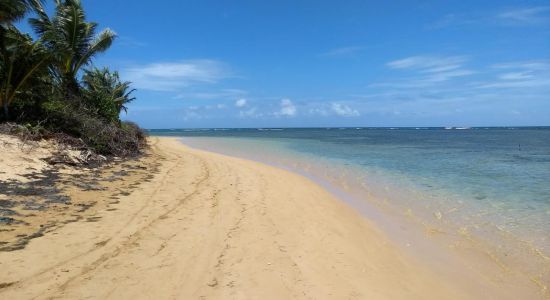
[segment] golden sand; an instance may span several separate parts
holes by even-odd
[[[192,149],[183,145],[175,139],[152,138],[154,158],[161,163],[153,179],[139,185],[128,195],[121,195],[115,210],[98,210],[99,222],[72,222],[31,241],[24,250],[0,252],[0,299],[305,299],[473,299],[481,297],[440,278],[428,268],[398,249],[370,222],[312,181],[296,174],[255,162]]]

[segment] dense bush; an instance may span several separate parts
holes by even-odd
[[[55,136],[55,133],[65,133],[78,139],[82,140],[87,147],[99,154],[110,156],[119,156],[124,157],[137,155],[146,147],[146,135],[142,129],[134,123],[128,122],[121,122],[118,118],[115,120],[107,120],[92,113],[86,107],[80,106],[76,106],[63,100],[50,100],[42,103],[40,109],[40,113],[35,116],[18,119],[18,123],[23,124],[27,124],[31,127],[39,127],[44,136]]]

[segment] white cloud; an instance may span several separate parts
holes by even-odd
[[[313,107],[315,108],[310,108],[308,112],[309,112],[310,115],[314,115],[327,116],[330,114],[325,107]]]
[[[546,60],[535,60],[531,61],[525,61],[506,63],[502,63],[493,65],[492,67],[496,69],[519,69],[533,71],[550,71],[550,61]]]
[[[317,102],[315,103],[309,103],[306,105],[310,108],[307,111],[309,115],[314,116],[319,116],[326,117],[330,116],[351,117],[357,117],[361,115],[359,111],[353,108],[346,104],[339,102]]]
[[[247,100],[243,98],[239,99],[235,101],[235,106],[238,107],[243,107],[247,105]]]
[[[477,87],[481,88],[529,88],[546,87],[550,86],[550,78],[544,78],[546,79],[524,80],[515,80],[499,81],[482,84]]]
[[[188,92],[180,93],[172,99],[189,99],[194,100],[198,99],[202,100],[215,99],[233,99],[237,97],[241,97],[249,93],[245,90],[237,89],[223,89],[215,91],[200,91]]]
[[[197,111],[191,110],[186,110],[185,112],[184,110],[183,119],[184,121],[197,120],[203,119],[203,115],[196,112]]]
[[[224,104],[216,104],[214,105],[206,105],[205,104],[204,109],[208,110],[221,109],[225,109],[227,106]]]
[[[424,79],[425,82],[434,82],[432,83],[445,81],[458,77],[462,77],[471,75],[476,73],[476,72],[469,70],[452,70],[454,71],[444,72],[440,72],[432,74]]]
[[[280,105],[280,110],[274,115],[292,117],[296,115],[297,113],[297,109],[296,107],[290,99],[285,98],[281,100]]]
[[[492,68],[499,71],[505,71],[502,73],[498,74],[495,80],[478,84],[478,88],[533,88],[542,87],[542,88],[550,86],[550,62],[545,60],[538,61],[529,61],[506,63],[493,65]]]
[[[463,63],[467,61],[466,57],[460,56],[441,57],[435,56],[412,56],[406,58],[389,62],[387,66],[394,69],[406,69],[419,70],[426,73],[434,73],[448,71],[457,69],[462,67]]]
[[[453,13],[445,15],[439,20],[427,27],[433,29],[439,29],[451,26],[485,26],[489,25],[496,26],[511,26],[538,25],[548,23],[550,20],[550,6],[536,6],[532,7],[518,7],[513,9],[486,11],[475,11],[467,13]]]
[[[257,111],[259,110],[255,107],[252,107],[251,109],[239,111],[239,117],[244,118],[258,118],[263,116],[263,114]]]
[[[404,77],[392,82],[373,83],[369,87],[382,87],[405,88],[421,88],[430,86],[457,78],[469,76],[477,72],[464,68],[464,64],[469,60],[463,56],[412,56],[402,59],[389,62],[385,65],[392,69],[412,72],[414,76]]]
[[[360,116],[360,114],[357,110],[353,109],[346,105],[339,103],[332,103],[331,106],[332,111],[336,114],[340,116],[347,117],[353,117]]]
[[[433,29],[439,29],[451,26],[472,25],[479,23],[484,19],[479,16],[474,16],[466,14],[460,14],[452,13],[444,16],[440,19],[434,23],[428,26],[428,28]]]
[[[533,77],[533,75],[529,72],[511,72],[509,73],[504,73],[500,75],[499,76],[500,79],[505,80],[514,80],[529,79]]]
[[[497,18],[515,23],[526,24],[531,24],[540,23],[546,21],[550,19],[548,12],[550,12],[550,6],[541,6],[537,7],[527,7],[504,11],[498,14]]]
[[[352,96],[361,99],[350,103],[360,103],[361,115],[382,115],[389,119],[396,118],[397,112],[401,114],[400,118],[424,118],[429,116],[433,119],[438,118],[463,118],[457,114],[462,114],[465,118],[476,114],[484,116],[499,113],[504,113],[504,110],[529,107],[531,111],[549,110],[545,107],[550,91],[550,60],[521,61],[479,66],[479,71],[476,76],[466,77],[470,73],[464,66],[466,62],[450,59],[437,60],[437,64],[424,59],[405,59],[394,62],[391,66],[400,73],[389,84],[373,86],[379,88],[370,90],[369,94]],[[399,88],[388,89],[391,84],[400,84]],[[370,103],[376,105],[364,105]]]
[[[366,47],[356,46],[349,46],[347,47],[343,47],[332,49],[326,52],[319,55],[319,56],[324,57],[339,57],[350,56],[359,52],[363,50]]]
[[[164,62],[154,63],[128,68],[123,71],[124,77],[133,83],[136,88],[145,90],[162,91],[177,91],[188,86],[198,84],[208,84],[215,83],[231,75],[224,64],[215,60],[199,59],[197,60],[189,60],[174,62]]]

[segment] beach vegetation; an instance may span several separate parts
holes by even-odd
[[[131,83],[127,81],[121,81],[118,71],[111,72],[108,68],[93,68],[85,71],[82,80],[84,88],[83,93],[83,98],[89,107],[96,109],[93,113],[109,122],[115,122],[119,121],[119,116],[123,111],[127,113],[127,104],[136,99],[131,94],[136,90],[131,88]]]
[[[54,0],[55,9],[50,16],[44,8],[45,1],[37,0],[1,0],[0,5],[0,104],[2,108],[0,115],[0,122],[13,122],[17,124],[24,124],[24,128],[35,127],[40,129],[33,132],[44,132],[50,136],[62,133],[83,141],[89,149],[105,155],[126,156],[138,153],[145,145],[145,134],[136,124],[123,122],[120,117],[122,112],[127,112],[127,105],[135,99],[132,95],[134,91],[130,82],[121,79],[119,73],[106,67],[98,68],[93,65],[94,58],[108,50],[116,39],[116,33],[108,28],[100,31],[97,23],[88,21],[81,0]],[[35,38],[28,33],[21,32],[15,24],[19,21],[27,21],[32,28]]]

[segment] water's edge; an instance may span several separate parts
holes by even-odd
[[[284,162],[270,161],[254,155],[246,155],[246,151],[240,153],[232,152],[210,138],[181,138],[183,143],[194,148],[231,156],[252,160],[287,170],[305,176],[323,187],[338,198],[350,205],[371,221],[389,237],[391,241],[407,253],[428,265],[442,276],[454,282],[458,282],[465,288],[471,290],[477,290],[482,294],[488,290],[510,291],[502,295],[507,297],[514,294],[519,295],[547,296],[545,288],[545,282],[537,282],[537,279],[521,270],[516,270],[501,259],[495,251],[481,239],[472,235],[460,236],[461,240],[457,240],[455,235],[447,236],[442,228],[434,228],[413,214],[399,212],[373,191],[387,189],[387,187],[368,186],[373,193],[365,196],[364,191],[360,191],[326,178],[319,173],[299,165],[300,158],[296,157]],[[212,143],[200,143],[207,139]],[[373,181],[370,185],[377,185]]]

